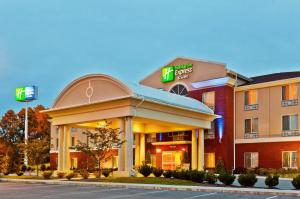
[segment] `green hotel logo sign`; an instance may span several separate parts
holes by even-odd
[[[193,72],[193,64],[191,63],[187,63],[189,64],[185,64],[174,66],[167,66],[162,68],[162,74],[161,79],[162,77],[162,82],[165,83],[173,81],[174,81],[176,77],[179,81],[181,79],[185,79],[189,78],[189,74]]]
[[[16,90],[15,97],[16,101],[29,101],[36,100],[37,98],[37,87],[35,86],[25,86],[27,87],[22,87],[16,88]]]

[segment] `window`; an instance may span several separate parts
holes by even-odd
[[[298,159],[298,155],[296,151],[284,151],[282,154],[282,167],[285,168],[296,168],[298,167],[297,163]]]
[[[290,84],[288,85],[282,86],[282,100],[293,100],[297,99],[297,85],[295,82],[294,84]]]
[[[188,91],[186,87],[180,84],[176,85],[169,91],[172,93],[180,95],[186,96],[188,95]]]
[[[259,159],[258,158],[258,152],[245,152],[244,155],[244,167],[247,168],[257,168],[258,166]]]
[[[246,91],[245,94],[245,103],[246,107],[248,105],[253,105],[258,104],[258,99],[257,90],[248,90],[250,91]]]
[[[258,133],[258,118],[253,118],[251,119],[246,119],[245,122],[245,134],[254,133]]]
[[[211,122],[211,129],[204,129],[204,135],[205,139],[214,139],[215,137],[215,122],[213,122],[215,121]]]
[[[285,131],[297,131],[298,129],[298,114],[294,114],[296,115],[286,115],[282,116],[282,130]]]
[[[215,168],[215,153],[206,153],[204,154],[205,164],[205,168]]]
[[[214,110],[215,106],[215,92],[206,92],[202,94],[202,102],[209,107]]]

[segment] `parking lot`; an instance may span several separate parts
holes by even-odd
[[[204,192],[173,191],[161,190],[128,189],[124,188],[114,188],[86,186],[58,185],[31,184],[9,183],[0,182],[0,198],[3,199],[39,199],[43,198],[52,199],[61,199],[59,198],[68,199],[82,199],[80,198],[89,199],[117,199],[121,198],[146,199],[156,199],[160,198],[169,199],[184,199],[203,198],[216,199],[220,198],[225,199],[246,199],[250,198],[259,199],[294,199],[297,197],[292,197],[269,195],[247,195],[226,193]]]

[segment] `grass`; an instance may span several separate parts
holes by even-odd
[[[142,177],[119,177],[117,178],[109,177],[107,178],[101,178],[100,180],[96,179],[80,180],[83,181],[91,181],[98,182],[96,181],[104,182],[123,183],[127,183],[146,184],[153,184],[172,185],[180,185],[195,186],[204,185],[202,184],[186,180],[175,179],[165,178],[161,177],[161,178],[150,177],[146,178]]]

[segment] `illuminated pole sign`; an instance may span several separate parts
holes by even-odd
[[[35,86],[26,86],[28,87],[24,87],[16,88],[16,93],[15,97],[16,101],[26,102],[36,100],[37,98],[37,87]]]
[[[162,69],[162,74],[161,79],[162,77],[162,82],[165,83],[173,81],[174,81],[176,77],[179,81],[181,79],[185,79],[189,78],[189,74],[193,72],[193,64],[191,63],[187,63],[189,64],[185,64],[174,66],[167,66],[163,68]]]
[[[16,88],[15,93],[15,97],[16,101],[22,102],[26,102],[25,113],[25,127],[24,131],[25,139],[25,144],[27,144],[28,136],[28,102],[32,101],[37,99],[37,87],[35,86],[25,86],[27,87],[22,87]],[[27,165],[28,165],[28,160],[26,152],[25,151],[24,158],[24,164]]]

